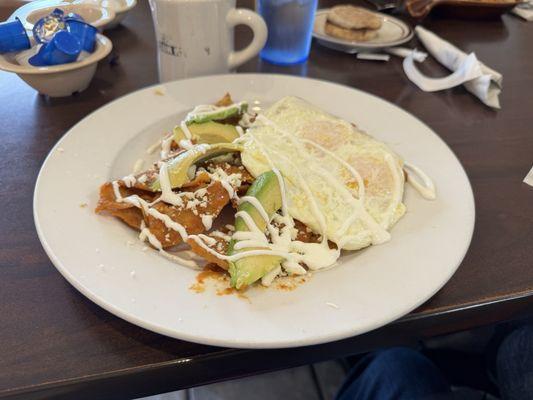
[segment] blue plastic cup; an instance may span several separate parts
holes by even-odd
[[[66,19],[67,31],[74,35],[80,42],[82,46],[82,50],[92,53],[95,48],[97,29],[93,26],[82,21],[75,19]]]
[[[260,57],[269,62],[280,65],[289,65],[301,63],[308,59],[311,43],[311,37],[317,5],[317,0],[257,0],[258,10],[260,14],[266,22],[268,29],[268,38],[265,46],[260,53]]]
[[[82,49],[80,41],[72,34],[66,31],[59,31],[54,36],[50,42],[43,44],[38,53],[29,59],[29,63],[34,66],[46,66],[64,64],[70,63],[76,61]]]
[[[28,49],[31,47],[30,41],[26,31],[23,25],[18,18],[14,21],[0,23],[0,53],[3,53]]]

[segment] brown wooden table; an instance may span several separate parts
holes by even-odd
[[[533,189],[521,182],[533,162],[533,56],[533,25],[506,15],[502,20],[472,23],[458,20],[427,20],[424,25],[468,51],[475,51],[481,60],[504,74],[505,88],[501,97],[503,109],[497,112],[489,109],[461,88],[435,93],[423,93],[406,79],[398,58],[386,63],[358,61],[353,56],[332,51],[314,44],[309,60],[305,65],[288,68],[276,67],[254,59],[240,70],[303,75],[334,81],[370,92],[399,105],[431,126],[453,149],[465,167],[473,185],[477,208],[476,227],[471,247],[459,270],[445,287],[427,303],[406,317],[377,331],[334,343],[303,348],[261,351],[222,349],[175,340],[136,327],[106,312],[82,296],[63,279],[46,256],[36,235],[32,213],[33,187],[41,164],[54,143],[72,126],[90,112],[118,97],[156,82],[155,45],[147,2],[143,0],[126,20],[124,26],[108,34],[114,44],[118,63],[102,62],[90,89],[75,97],[60,99],[46,99],[39,96],[14,75],[0,72],[0,237],[0,398],[49,399],[71,398],[80,399],[129,398],[163,392],[347,355],[386,345],[397,344],[533,314]],[[429,60],[423,68],[434,75],[444,74],[446,70]],[[15,0],[0,4],[0,18],[10,14]],[[236,40],[243,44],[250,34],[240,30]]]

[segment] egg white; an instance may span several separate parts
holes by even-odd
[[[358,130],[354,125],[331,115],[299,98],[286,96],[263,113],[240,140],[244,145],[244,150],[241,154],[244,165],[254,177],[272,168],[272,164],[280,170],[285,182],[289,214],[299,220],[318,233],[325,233],[328,239],[347,250],[354,250],[385,241],[390,237],[387,232],[404,214],[406,209],[403,203],[404,180],[402,160],[383,143]],[[361,177],[356,179],[353,170]],[[360,187],[361,182],[364,186],[364,192]],[[353,168],[348,168],[345,163]]]

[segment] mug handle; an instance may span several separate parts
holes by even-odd
[[[268,31],[265,22],[261,16],[250,10],[238,8],[240,9],[231,9],[228,13],[226,19],[228,26],[232,29],[236,26],[241,24],[249,26],[253,32],[253,38],[250,44],[245,48],[241,50],[231,52],[228,57],[228,65],[229,69],[233,69],[241,65],[259,53],[265,44],[266,43]]]

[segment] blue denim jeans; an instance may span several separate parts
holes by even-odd
[[[396,347],[371,353],[359,361],[352,369],[337,395],[336,400],[424,400],[479,399],[480,397],[467,397],[456,392],[452,392],[450,385],[443,375],[433,363],[419,352],[408,348]],[[495,366],[496,377],[502,400],[533,400],[533,324],[528,324],[515,329],[499,340],[495,349]]]

